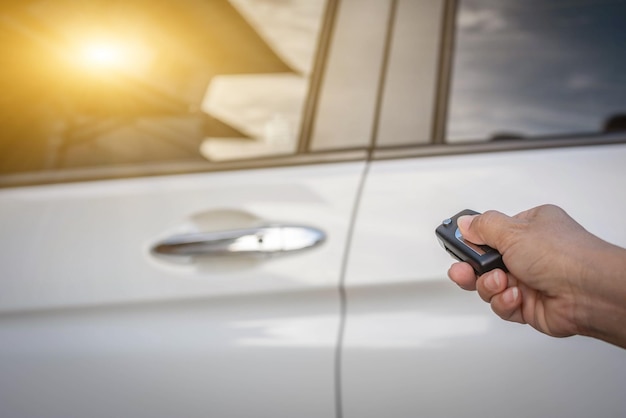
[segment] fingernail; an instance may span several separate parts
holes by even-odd
[[[503,295],[503,301],[508,304],[516,302],[517,299],[519,294],[519,290],[518,287],[510,287]]]
[[[464,216],[460,216],[457,220],[457,226],[458,226],[461,233],[466,232],[469,228],[473,219],[476,215],[462,215]]]
[[[490,290],[495,291],[499,290],[501,281],[500,275],[498,271],[494,271],[492,274],[488,275],[485,279],[485,287]]]

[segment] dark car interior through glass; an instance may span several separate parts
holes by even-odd
[[[626,2],[610,0],[460,0],[457,13],[455,49],[447,131],[447,142],[457,142],[603,134],[626,130],[626,60],[623,51],[626,34]]]

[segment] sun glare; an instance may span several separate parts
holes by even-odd
[[[81,60],[86,66],[96,68],[110,68],[121,67],[127,58],[124,49],[121,45],[110,42],[92,42],[84,44],[81,49],[80,54]]]
[[[124,38],[118,37],[114,38],[100,37],[82,37],[80,43],[75,44],[71,51],[72,60],[76,66],[80,69],[98,73],[108,73],[111,71],[121,71],[131,74],[141,74],[146,72],[152,64],[155,52],[150,46],[143,42],[132,37]]]

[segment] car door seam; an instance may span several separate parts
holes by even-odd
[[[335,395],[335,406],[336,418],[343,418],[342,387],[342,356],[346,322],[347,316],[347,296],[345,286],[345,279],[347,271],[353,235],[358,215],[360,204],[369,170],[370,164],[370,157],[366,161],[356,193],[348,227],[345,248],[340,273],[340,277],[338,286],[339,302],[339,323],[337,335],[337,343],[335,344],[334,367]]]

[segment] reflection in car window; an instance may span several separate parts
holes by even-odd
[[[3,47],[0,106],[2,119],[0,138],[0,174],[96,166],[109,166],[161,162],[174,162],[238,159],[261,155],[290,153],[294,151],[323,13],[325,0],[207,0],[161,1],[135,0],[122,2],[69,0],[29,0],[17,2],[4,2],[1,7],[0,42]]]
[[[626,55],[624,51],[626,2],[610,0],[460,0],[456,23],[456,41],[447,134],[447,142],[599,133],[626,129]]]

